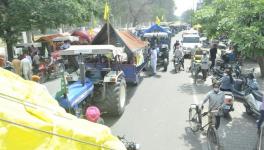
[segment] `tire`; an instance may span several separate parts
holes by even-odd
[[[225,118],[229,118],[230,114],[229,112],[223,112],[223,117]]]
[[[219,145],[220,147],[219,142],[219,138],[217,132],[215,128],[211,126],[209,126],[207,132],[207,140],[208,150],[219,150]]]
[[[197,132],[199,129],[199,120],[198,111],[197,113],[196,109],[192,108],[189,108],[189,123],[190,127],[193,132]]]
[[[194,77],[194,84],[196,84],[197,83],[198,73],[196,70]]]
[[[133,82],[133,85],[136,86],[140,83],[140,74],[137,74],[136,77],[136,81]]]
[[[164,71],[167,71],[168,63],[168,59],[166,57],[164,60],[163,68],[164,66]]]
[[[246,112],[248,115],[252,115],[253,113],[253,111],[249,108],[250,107],[245,105],[246,111]]]
[[[107,84],[106,91],[106,97],[103,105],[106,112],[113,116],[121,116],[123,113],[125,109],[126,103],[126,82],[124,78],[122,77],[115,83],[111,83]]]

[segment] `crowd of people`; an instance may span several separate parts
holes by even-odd
[[[59,58],[60,57],[56,54],[49,56],[41,56],[38,48],[37,48],[32,45],[31,47],[25,48],[23,50],[23,54],[19,55],[20,54],[16,54],[13,58],[11,62],[7,61],[5,53],[0,54],[0,66],[13,72],[27,80],[39,80],[39,73],[41,69],[45,69],[53,66]],[[60,46],[60,50],[66,49],[70,47],[70,42],[66,41]]]

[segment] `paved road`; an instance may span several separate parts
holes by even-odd
[[[172,71],[172,64],[170,64],[167,72],[158,72],[158,75],[153,77],[143,74],[141,83],[137,87],[129,86],[128,89],[128,104],[125,113],[119,118],[105,118],[106,124],[111,127],[112,131],[115,135],[125,135],[129,140],[133,140],[141,144],[141,150],[206,150],[206,139],[199,133],[193,134],[188,127],[188,109],[190,104],[199,102],[203,99],[205,94],[210,90],[210,80],[207,80],[205,83],[200,81],[197,85],[193,85],[190,73],[183,71],[177,74]],[[232,120],[221,119],[222,123],[219,131],[221,143],[222,143],[224,150],[252,150],[256,142],[255,118],[248,116],[244,113],[244,106],[239,102],[235,102],[235,112],[231,113]],[[58,80],[46,84],[53,96],[58,86]],[[191,60],[186,60],[184,65],[189,66]],[[175,41],[177,37],[172,40]]]

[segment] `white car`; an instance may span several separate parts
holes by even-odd
[[[200,36],[196,34],[184,34],[182,37],[181,46],[183,50],[185,56],[186,55],[190,55],[191,53],[195,48],[195,46],[200,47],[202,46],[202,43],[200,41]]]

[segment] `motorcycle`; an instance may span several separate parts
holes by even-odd
[[[181,68],[181,60],[182,58],[174,56],[173,62],[174,64],[174,68],[176,73],[179,72],[180,72]]]
[[[168,45],[164,44],[163,44],[161,48],[159,53],[158,54],[158,65],[163,67],[165,72],[166,70],[167,72],[167,68],[169,63],[169,56]]]
[[[134,142],[130,142],[126,140],[124,136],[123,137],[119,136],[117,136],[120,141],[124,144],[127,150],[139,150],[140,149],[140,145]]]
[[[259,116],[260,114],[260,107],[262,103],[262,98],[260,99],[255,96],[254,97],[253,91],[255,90],[250,87],[249,86],[245,93],[245,98],[244,105],[246,109],[246,113],[249,115],[255,114],[255,115]],[[263,93],[262,96],[263,98]]]
[[[56,78],[60,75],[59,74],[63,69],[61,68],[65,67],[61,64],[63,63],[56,63],[49,66],[48,65],[48,61],[44,61],[40,63],[38,68],[39,72],[38,75],[40,78],[40,83],[44,83],[45,82],[51,78]]]
[[[235,79],[233,91],[232,91],[234,95],[235,98],[243,100],[245,99],[245,89],[246,91],[249,87],[251,90],[251,92],[256,99],[261,100],[262,100],[262,98],[263,94],[259,91],[258,84],[254,76],[254,69],[252,69],[252,71],[248,74],[244,75],[242,74],[238,76],[240,77],[239,79]]]

